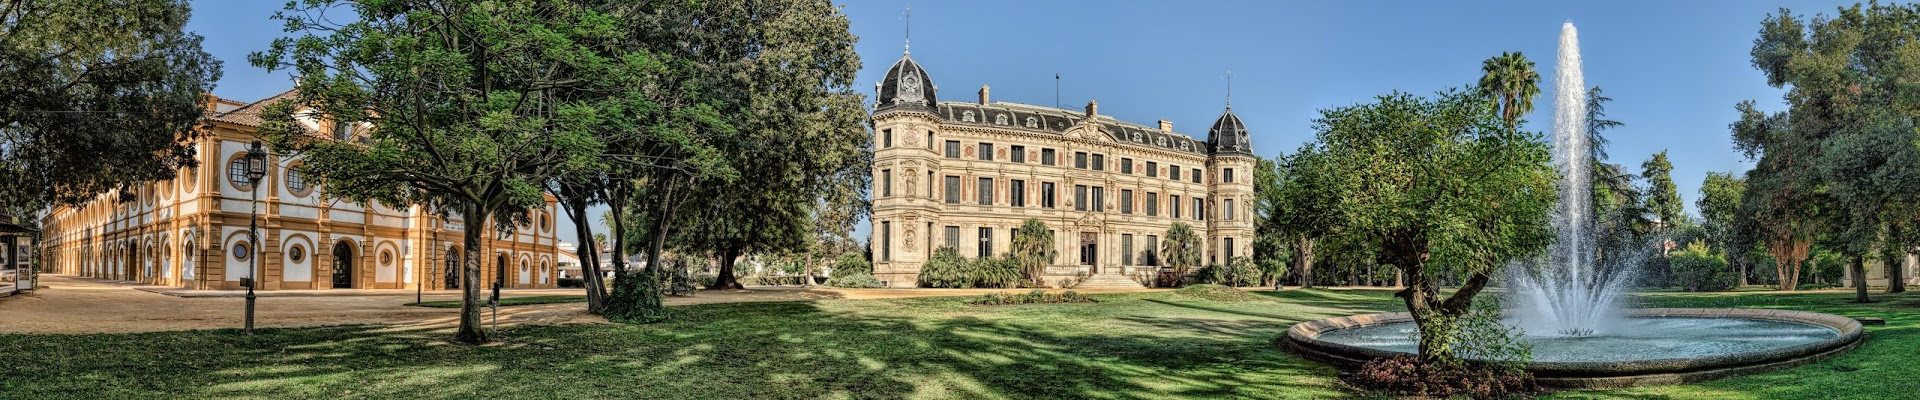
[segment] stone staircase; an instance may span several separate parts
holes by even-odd
[[[1133,289],[1144,288],[1144,286],[1127,276],[1117,273],[1100,273],[1091,275],[1088,279],[1075,286],[1074,289]]]

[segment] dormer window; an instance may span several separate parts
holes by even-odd
[[[1025,119],[1025,126],[1028,128],[1039,128],[1038,123],[1036,118],[1030,116]]]
[[[963,122],[976,122],[975,116],[974,112],[970,110],[963,112]]]
[[[1008,125],[1008,117],[1004,114],[997,114],[995,123],[998,125]]]

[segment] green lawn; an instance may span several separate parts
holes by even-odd
[[[1114,398],[1353,398],[1330,367],[1275,349],[1274,341],[1288,325],[1304,320],[1399,308],[1386,291],[1290,290],[1260,302],[1210,302],[1167,293],[1095,295],[1102,302],[988,307],[967,306],[965,297],[675,306],[675,320],[657,325],[523,327],[506,332],[503,344],[475,347],[447,344],[444,332],[392,331],[382,327],[268,329],[249,339],[232,330],[100,335],[0,335],[0,398],[600,398]],[[1909,398],[1920,389],[1920,296],[1905,296],[1870,305],[1847,305],[1843,294],[1783,295],[1756,293],[1698,295],[1661,293],[1643,298],[1649,305],[1789,308],[1887,318],[1889,327],[1872,327],[1865,346],[1835,360],[1791,370],[1687,386],[1556,394],[1566,398]]]
[[[586,297],[582,295],[553,295],[549,296],[534,296],[505,298],[501,299],[499,305],[503,307],[525,305],[586,302]],[[412,306],[434,308],[460,308],[463,303],[459,300],[447,300],[443,301],[430,301],[418,303],[408,303],[407,305]]]

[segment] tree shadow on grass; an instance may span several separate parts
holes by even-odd
[[[15,355],[0,369],[5,395],[26,397],[355,398],[1057,398],[1154,399],[1184,397],[1342,397],[1328,368],[1270,348],[1270,340],[1284,325],[1203,314],[1137,316],[1117,320],[1075,313],[1097,305],[1061,305],[1044,313],[1015,309],[944,309],[940,312],[871,310],[899,302],[868,302],[858,307],[798,302],[675,307],[675,321],[653,325],[522,326],[503,331],[504,342],[485,346],[464,346],[444,342],[445,330],[401,330],[377,325],[262,330],[250,338],[231,330],[99,335],[0,335],[0,354]],[[1122,330],[1085,329],[1090,324],[1117,324],[1134,328]]]

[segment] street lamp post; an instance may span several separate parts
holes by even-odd
[[[256,300],[255,288],[258,284],[257,276],[258,260],[260,254],[257,231],[257,222],[258,200],[260,189],[259,185],[266,172],[266,153],[263,149],[260,141],[254,140],[245,155],[247,169],[246,174],[252,196],[249,230],[249,276],[245,284],[247,291],[245,298],[245,322],[244,331],[246,335],[252,335],[253,331]]]

